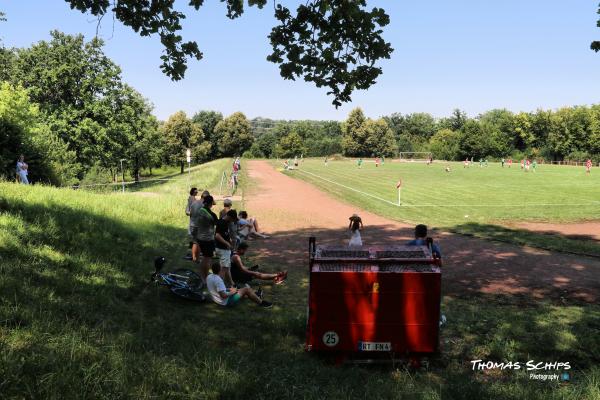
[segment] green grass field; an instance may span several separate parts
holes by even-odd
[[[600,329],[600,306],[566,301],[531,301],[530,297],[517,296],[445,297],[442,306],[449,322],[442,330],[442,354],[430,360],[429,367],[418,372],[402,366],[338,366],[303,350],[306,315],[306,267],[291,269],[288,284],[272,288],[266,284],[267,295],[277,306],[264,311],[249,303],[229,311],[212,304],[197,304],[179,300],[166,291],[147,284],[155,255],[166,255],[172,268],[190,266],[180,258],[187,251],[186,218],[183,211],[186,200],[187,176],[144,189],[154,195],[127,193],[100,194],[88,191],[0,183],[0,398],[55,399],[239,399],[495,399],[600,399],[600,336],[592,334]],[[573,365],[571,384],[530,381],[525,370],[497,374],[475,373],[470,370],[469,359],[568,361]],[[220,174],[231,161],[221,160],[197,168],[191,180],[216,189]]]
[[[322,159],[309,159],[304,161],[300,169],[286,172],[291,176],[305,180],[343,200],[392,219],[414,223],[425,223],[432,226],[464,233],[552,249],[600,255],[600,246],[592,242],[539,234],[516,229],[510,225],[518,221],[570,222],[600,219],[600,170],[596,170],[590,175],[586,175],[584,167],[538,165],[536,172],[525,173],[518,164],[502,168],[499,163],[490,163],[488,167],[480,168],[478,163],[465,169],[462,163],[449,163],[437,162],[429,166],[422,162],[404,163],[388,162],[376,169],[374,162],[365,162],[360,170],[354,161],[330,161],[326,168]],[[402,179],[401,206],[397,206],[398,194],[395,184]],[[444,172],[445,165],[450,165],[451,173]]]

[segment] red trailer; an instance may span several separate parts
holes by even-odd
[[[370,358],[382,352],[403,355],[414,355],[438,352],[441,290],[441,260],[433,256],[429,246],[366,246],[360,247],[318,246],[312,237],[309,246],[309,299],[306,350],[335,353],[342,356],[366,355]]]

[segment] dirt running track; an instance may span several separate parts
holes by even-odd
[[[273,235],[270,239],[253,241],[251,253],[259,259],[269,258],[270,263],[275,262],[288,269],[294,280],[306,277],[308,236],[315,235],[318,243],[348,243],[348,217],[356,212],[362,217],[365,227],[362,232],[363,244],[386,244],[401,243],[412,237],[413,227],[362,210],[333,198],[309,184],[282,174],[265,161],[249,161],[246,165],[253,185],[245,196],[245,205],[250,214],[257,217],[261,230]],[[431,235],[440,244],[443,254],[444,294],[448,296],[465,297],[475,295],[495,295],[510,294],[539,299],[544,298],[596,302],[600,296],[600,259],[565,254],[463,236],[434,230]]]

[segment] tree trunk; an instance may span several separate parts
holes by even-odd
[[[183,174],[184,172],[184,163],[185,162],[181,161],[180,166],[181,167],[180,174]]]
[[[139,182],[140,169],[139,164],[139,160],[137,156],[135,157],[134,178],[135,182]]]

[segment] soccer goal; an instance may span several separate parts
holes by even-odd
[[[400,157],[400,161],[403,162],[423,162],[428,161],[432,157],[432,153],[430,152],[401,152],[399,153]]]

